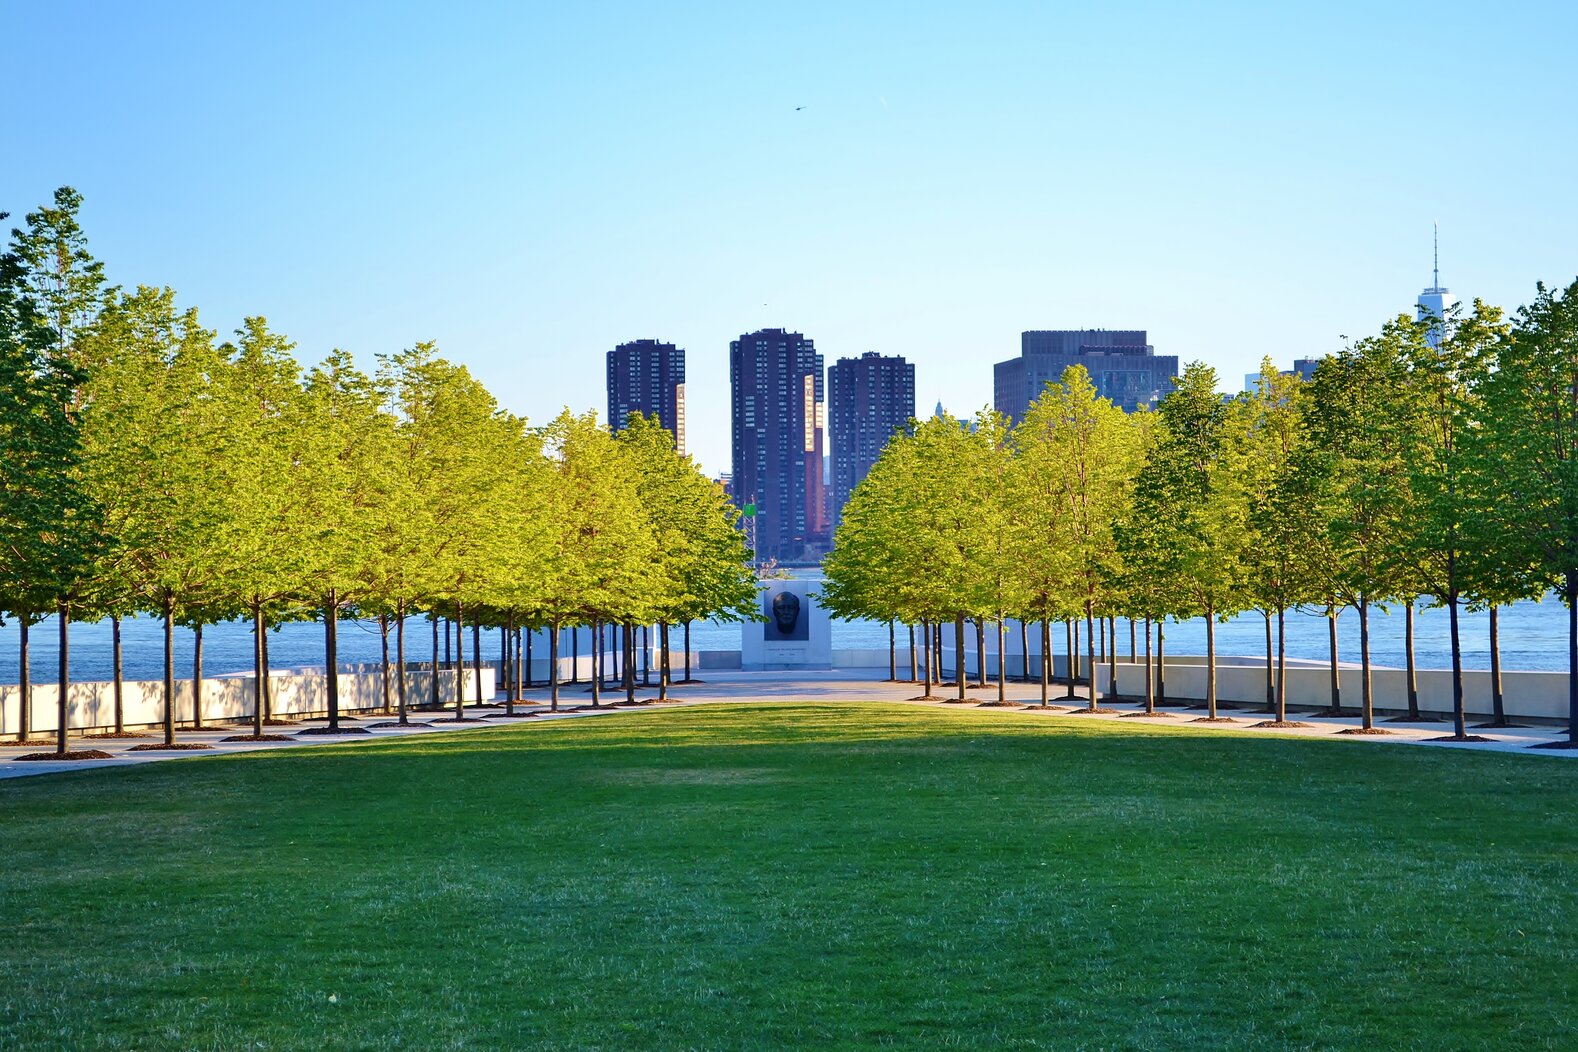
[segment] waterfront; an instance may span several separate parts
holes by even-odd
[[[1566,671],[1567,616],[1565,607],[1553,597],[1541,603],[1519,602],[1501,610],[1502,668],[1528,671]],[[225,623],[204,629],[204,671],[211,677],[252,671],[252,637],[249,624]],[[296,622],[276,628],[269,636],[270,665],[275,671],[322,666],[324,632],[320,623]],[[144,617],[123,620],[124,673],[127,679],[156,679],[162,676],[163,627],[158,620]],[[111,625],[107,621],[71,625],[71,675],[74,681],[107,680],[111,672]],[[1287,616],[1288,657],[1325,662],[1328,656],[1328,620],[1319,614],[1294,611]],[[1418,665],[1422,668],[1447,668],[1450,660],[1447,611],[1421,608],[1416,617]],[[1401,608],[1371,612],[1372,661],[1378,666],[1400,667],[1404,661],[1404,616]],[[1252,612],[1216,626],[1218,654],[1260,656],[1265,652],[1264,619]],[[341,620],[338,651],[343,665],[378,662],[380,643],[376,622]],[[30,635],[32,679],[50,683],[57,677],[57,628],[52,618],[33,626]],[[1460,616],[1465,669],[1489,669],[1488,614],[1464,611]],[[888,626],[874,621],[833,621],[833,642],[836,649],[886,649]],[[740,646],[740,625],[697,623],[691,632],[693,650],[737,650]],[[1174,655],[1205,653],[1205,625],[1201,619],[1167,624],[1167,650]],[[0,683],[18,682],[18,630],[13,619],[0,629]],[[425,617],[407,621],[407,660],[424,661],[432,658],[432,630]],[[1358,616],[1349,609],[1339,619],[1340,660],[1358,662]],[[175,676],[188,679],[192,672],[193,634],[185,628],[175,629]],[[499,632],[484,629],[482,651],[485,661],[499,659]],[[1128,622],[1119,621],[1119,655],[1128,656]],[[1060,625],[1053,632],[1053,651],[1063,652],[1064,635]],[[670,637],[676,649],[682,642],[677,628]],[[901,647],[908,639],[902,626],[897,630]],[[471,632],[465,642],[470,655]]]

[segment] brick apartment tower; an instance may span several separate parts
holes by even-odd
[[[686,452],[685,376],[685,351],[672,344],[649,339],[645,339],[621,344],[607,354],[608,423],[615,432],[625,427],[630,412],[639,412],[646,416],[657,415],[663,426],[674,436],[677,450],[682,456]]]
[[[841,359],[828,369],[828,414],[832,461],[832,525],[836,529],[845,504],[877,459],[892,434],[906,428],[915,414],[915,390],[914,365],[900,356],[886,356],[869,351],[858,358]]]
[[[755,548],[759,560],[795,561],[816,557],[830,539],[824,470],[824,450],[826,418],[823,360],[809,338],[781,329],[766,329],[744,335],[730,343],[732,447],[732,495],[737,506],[756,505]],[[749,537],[752,526],[742,522]]]

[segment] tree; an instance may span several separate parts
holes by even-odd
[[[1134,518],[1128,549],[1146,548],[1145,569],[1158,576],[1159,588],[1174,616],[1203,616],[1207,631],[1205,722],[1230,722],[1217,714],[1215,622],[1239,611],[1245,599],[1247,522],[1247,501],[1240,480],[1239,456],[1229,432],[1230,409],[1216,392],[1216,371],[1199,362],[1189,363],[1157,410],[1155,441],[1137,479]]]
[[[1074,366],[1065,371],[1060,383],[1050,385],[1029,409],[1016,434],[1019,457],[1019,506],[1035,505],[1018,517],[1022,540],[1016,564],[1030,576],[1023,584],[1034,611],[1044,619],[1055,611],[1065,616],[1077,610],[1087,622],[1087,661],[1095,669],[1095,619],[1114,611],[1121,595],[1122,569],[1118,530],[1127,516],[1142,449],[1140,428],[1109,400],[1099,396],[1084,367]],[[1086,712],[1100,712],[1099,689],[1093,672]]]
[[[221,384],[226,362],[214,346],[214,334],[200,325],[195,310],[177,311],[172,290],[141,287],[135,293],[113,297],[97,325],[94,340],[102,340],[88,386],[83,419],[83,474],[88,490],[103,510],[107,532],[118,540],[128,575],[148,607],[165,621],[164,748],[174,747],[173,626],[185,608],[211,599],[229,536],[222,490],[226,480],[219,468],[229,452]]]
[[[1254,726],[1276,728],[1302,725],[1287,720],[1285,620],[1287,608],[1319,601],[1324,567],[1327,563],[1324,506],[1325,463],[1310,446],[1305,420],[1306,400],[1302,379],[1296,374],[1282,375],[1266,357],[1255,393],[1243,403],[1248,429],[1244,437],[1243,480],[1249,498],[1245,558],[1249,596],[1275,621],[1277,644],[1275,668],[1268,652],[1268,675],[1272,681],[1272,718]]]
[[[1485,472],[1494,483],[1488,496],[1502,507],[1526,557],[1517,560],[1532,589],[1556,588],[1568,610],[1569,734],[1560,747],[1578,747],[1578,284],[1577,280],[1560,292],[1538,285],[1534,301],[1517,312],[1509,337],[1498,345],[1494,368],[1478,379],[1482,419],[1487,441]]]

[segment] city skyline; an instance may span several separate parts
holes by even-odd
[[[772,326],[813,332],[827,358],[900,351],[917,366],[917,400],[967,414],[992,403],[992,377],[978,365],[1009,356],[1021,331],[1034,326],[1142,326],[1165,353],[1215,366],[1227,391],[1263,357],[1320,357],[1406,313],[1429,278],[1429,225],[1440,219],[1445,282],[1511,310],[1573,274],[1578,214],[1564,206],[1578,154],[1571,115],[1552,104],[1578,95],[1578,73],[1568,54],[1578,10],[1551,3],[1492,19],[1466,4],[1330,5],[1317,11],[1111,8],[1077,10],[1004,3],[956,12],[804,5],[793,19],[701,9],[476,8],[442,18],[399,8],[374,21],[354,9],[150,9],[63,4],[19,7],[7,19],[18,40],[46,39],[69,19],[76,57],[94,77],[61,77],[47,49],[18,48],[11,68],[24,110],[50,113],[0,172],[0,208],[18,218],[64,184],[84,192],[83,222],[116,284],[169,284],[224,336],[257,313],[292,339],[309,365],[340,347],[362,364],[428,338],[534,423],[601,404],[601,355],[632,334],[659,334],[689,349],[688,447],[710,475],[729,470],[727,346],[741,332]],[[1539,142],[1514,168],[1494,149],[1456,149],[1453,164],[1430,163],[1417,131],[1425,99],[1431,112],[1500,142]],[[780,77],[740,80],[728,59],[764,46],[798,58]]]

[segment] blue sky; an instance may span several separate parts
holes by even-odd
[[[1230,389],[1268,353],[1280,361],[1333,350],[1410,305],[1430,276],[1430,222],[1442,223],[1442,278],[1456,293],[1516,307],[1540,280],[1564,285],[1578,275],[1577,15],[1573,5],[1267,4],[793,4],[114,5],[0,1],[7,88],[0,207],[19,217],[64,182],[84,191],[87,230],[117,283],[170,284],[221,333],[263,313],[312,361],[338,345],[364,361],[427,338],[475,371],[508,407],[541,421],[565,405],[604,410],[603,353],[620,340],[657,336],[688,348],[691,448],[711,473],[729,469],[727,341],[759,326],[788,326],[812,336],[829,361],[873,349],[912,358],[923,412],[939,399],[961,414],[990,403],[992,362],[1015,355],[1023,328],[1146,327],[1158,351],[1214,364]]]

